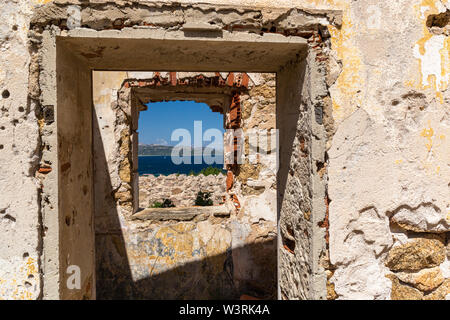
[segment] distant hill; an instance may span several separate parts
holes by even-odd
[[[143,156],[171,156],[172,149],[175,147],[171,146],[168,146],[152,144],[139,144],[138,151],[138,155]],[[191,154],[194,155],[194,148],[191,149]],[[224,153],[220,150],[218,154],[222,154]],[[204,151],[208,148],[203,148],[203,152]]]
[[[152,143],[151,145],[145,144],[140,144],[138,148],[138,155],[151,155],[156,156],[154,155],[166,156],[170,156],[173,148],[173,146],[153,145]]]

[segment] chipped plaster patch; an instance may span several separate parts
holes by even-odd
[[[422,49],[420,44],[416,44],[413,51],[414,57],[420,60],[422,80],[421,81],[422,86],[425,88],[430,86],[436,90],[442,91],[447,88],[449,80],[449,73],[442,69],[445,61],[442,60],[442,51],[446,46],[447,38],[443,35],[433,35],[430,39],[425,42]]]
[[[405,81],[405,85],[415,87],[420,90],[428,89],[432,89],[442,105],[444,102],[443,92],[447,89],[449,84],[450,64],[449,52],[450,44],[450,38],[443,35],[433,35],[429,30],[427,26],[427,20],[430,15],[434,14],[438,14],[446,11],[450,5],[448,1],[444,3],[438,0],[422,0],[422,2],[414,7],[417,13],[417,17],[421,20],[422,30],[422,37],[416,43],[413,48],[413,55],[419,62],[419,70],[420,78],[416,84],[414,80]]]

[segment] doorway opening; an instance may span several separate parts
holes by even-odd
[[[110,181],[110,189],[100,186],[96,190],[96,232],[97,298],[210,299],[237,299],[245,294],[263,299],[274,299],[276,295],[277,262],[276,236],[277,232],[276,189],[276,118],[275,111],[276,83],[274,74],[263,74],[270,84],[255,84],[247,74],[227,73],[226,79],[219,73],[182,74],[173,72],[148,74],[146,79],[125,79],[113,100],[105,103],[107,89],[95,84],[103,78],[113,78],[121,73],[94,72],[95,123],[94,139],[99,147],[94,149],[94,181]],[[146,182],[147,177],[139,177],[139,145],[138,141],[139,119],[146,110],[159,101],[176,101],[180,98],[207,104],[210,109],[221,115],[226,132],[217,129],[210,131],[192,127],[193,135],[187,129],[176,132],[175,137],[190,141],[180,141],[180,151],[171,152],[171,160],[192,160],[198,153],[203,160],[217,160],[223,163],[226,175],[175,175],[152,177],[152,185],[146,190],[139,188],[141,180]],[[273,137],[263,136],[272,144],[257,146],[250,138],[236,139],[251,130],[255,133],[272,133]],[[199,201],[199,194],[211,193],[213,198],[203,197],[204,204]],[[273,148],[273,152],[262,153],[262,147]],[[158,200],[172,205],[155,206]],[[100,153],[95,150],[108,150],[109,154]],[[168,191],[172,199],[162,196]],[[210,144],[204,145],[202,139],[206,138]],[[206,189],[196,190],[202,183]],[[144,200],[147,195],[155,201]],[[112,205],[105,208],[105,200]],[[251,148],[260,152],[253,155]],[[101,164],[104,159],[109,159],[105,165]],[[183,151],[189,152],[186,159]],[[170,117],[183,116],[178,113]],[[116,146],[106,148],[107,144]],[[219,192],[213,193],[215,187]],[[146,207],[140,205],[145,201]]]

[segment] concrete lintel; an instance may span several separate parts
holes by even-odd
[[[153,28],[125,28],[121,30],[111,30],[97,31],[90,29],[79,28],[69,31],[63,31],[56,41],[66,47],[88,65],[91,69],[141,71],[151,70],[194,71],[202,70],[215,72],[220,67],[221,71],[276,72],[285,64],[307,51],[307,41],[300,37],[289,37],[278,34],[265,34],[261,35],[245,32],[234,32],[222,31],[219,36],[215,33],[172,31],[165,31]]]
[[[150,208],[144,209],[138,213],[134,214],[132,218],[138,220],[150,220],[165,221],[170,220],[185,221],[189,221],[193,219],[197,216],[204,215],[204,214],[218,216],[230,216],[231,212],[230,207],[223,205],[219,206],[195,207],[173,208]]]

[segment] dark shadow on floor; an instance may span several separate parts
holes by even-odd
[[[108,279],[97,278],[97,299],[172,299],[181,300],[196,299],[206,300],[239,299],[243,294],[263,299],[276,299],[276,242],[274,238],[270,241],[232,250],[245,251],[244,256],[251,253],[258,257],[260,261],[265,263],[263,273],[255,279],[240,279],[233,278],[233,255],[231,250],[222,254],[208,257],[199,261],[191,262],[156,275],[134,282],[118,273]]]

